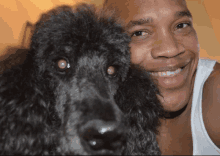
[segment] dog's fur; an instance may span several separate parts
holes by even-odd
[[[97,13],[94,7],[83,4],[73,9],[67,6],[59,7],[43,15],[37,25],[32,39],[31,48],[24,63],[23,64],[6,71],[0,76],[0,154],[22,154],[35,155],[60,154],[64,155],[71,154],[75,154],[79,155],[86,154],[110,154],[147,155],[160,154],[156,139],[157,128],[159,124],[159,119],[162,115],[162,108],[156,97],[158,92],[156,88],[149,78],[148,74],[135,66],[130,67],[129,43],[130,39],[113,17],[106,16],[104,11]],[[67,61],[67,66],[63,69],[59,68],[58,64],[60,60]],[[109,74],[108,72],[108,67],[113,67],[115,74]]]

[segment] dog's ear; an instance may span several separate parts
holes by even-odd
[[[24,71],[24,69],[20,67],[16,67],[6,71],[0,75],[0,138],[0,153],[4,155],[5,154],[25,154],[29,155],[36,154],[41,154],[42,149],[47,149],[50,141],[49,133],[47,128],[49,123],[48,110],[48,101],[44,98],[47,98],[37,82],[26,73],[30,72],[28,70]]]
[[[157,144],[156,139],[157,127],[160,125],[159,118],[162,117],[163,111],[162,107],[157,98],[156,95],[158,91],[146,72],[139,69],[130,69],[128,78],[126,80],[119,88],[115,98],[116,98],[116,102],[119,106],[121,110],[125,113],[129,123],[128,123],[131,128],[127,138],[129,138],[126,149],[126,154],[131,155],[140,155],[145,154],[150,155],[154,155],[154,154],[158,155],[161,153],[153,153],[160,150]],[[152,149],[156,147],[158,149]]]
[[[23,64],[26,58],[27,52],[28,54],[28,49],[20,49],[12,47],[8,47],[6,51],[7,51],[5,55],[0,57],[0,74],[2,74],[5,70],[10,69],[15,66],[17,66]]]

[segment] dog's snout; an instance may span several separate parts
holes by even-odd
[[[88,150],[94,154],[115,154],[120,153],[125,142],[125,131],[123,128],[123,126],[115,122],[107,122],[99,120],[93,120],[95,121],[90,121],[83,126],[84,127],[82,133],[82,138]]]

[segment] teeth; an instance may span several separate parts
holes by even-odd
[[[159,72],[150,72],[151,75],[156,76],[161,76],[159,77],[168,76],[174,76],[181,72],[183,70],[180,68],[176,69],[178,70],[173,71]]]

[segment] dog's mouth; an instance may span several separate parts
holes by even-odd
[[[64,136],[62,137],[60,150],[58,150],[58,153],[65,153],[81,155],[123,155],[123,152],[126,146],[127,132],[127,128],[126,130],[127,125],[125,121],[124,116],[122,116],[120,120],[103,120],[103,118],[96,118],[88,120],[88,116],[85,121],[85,123],[83,119],[79,119],[79,118],[73,120],[70,116],[67,123],[63,125],[64,129],[63,133],[60,135]],[[74,122],[76,120],[81,120],[80,124],[75,125]],[[71,113],[72,116],[75,113]]]

